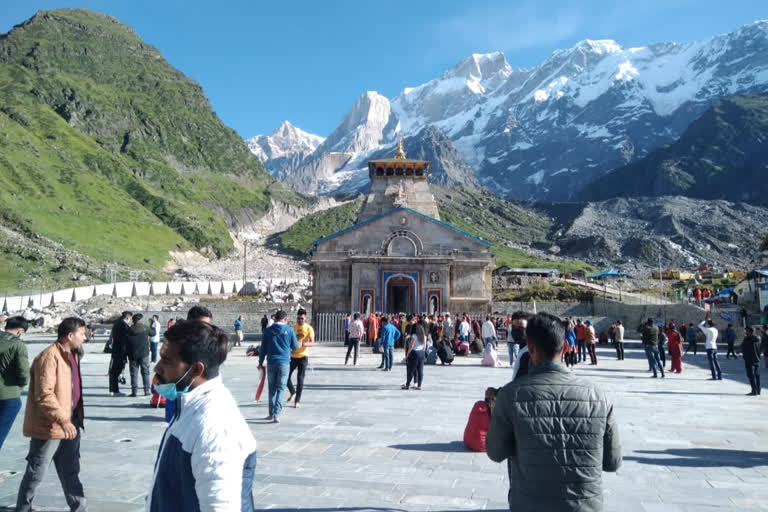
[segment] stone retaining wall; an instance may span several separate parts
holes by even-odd
[[[296,311],[302,306],[307,312],[311,319],[311,305],[295,303],[283,303],[277,304],[268,302],[246,301],[233,301],[231,302],[191,302],[185,305],[182,310],[174,312],[160,311],[134,311],[134,313],[141,312],[145,317],[145,322],[153,315],[157,314],[160,319],[161,325],[165,326],[171,318],[186,318],[187,311],[195,305],[199,304],[208,308],[213,316],[213,323],[229,332],[234,332],[234,322],[240,314],[244,316],[244,331],[248,333],[261,333],[261,318],[265,313],[268,317],[281,308],[287,312],[291,321],[295,320]]]

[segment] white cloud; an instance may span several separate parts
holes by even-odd
[[[474,3],[468,3],[468,10],[456,16],[440,20],[434,25],[435,41],[453,44],[460,41],[478,50],[487,51],[494,50],[511,51],[532,48],[545,45],[549,46],[572,37],[582,29],[583,19],[582,14],[576,9],[568,7],[547,12],[542,12],[538,5],[531,3],[523,5],[495,6],[483,8]]]

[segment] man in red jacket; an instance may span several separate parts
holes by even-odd
[[[587,357],[587,351],[585,333],[586,327],[581,319],[577,319],[577,323],[575,327],[576,339],[577,343],[578,361],[579,362],[585,361]]]

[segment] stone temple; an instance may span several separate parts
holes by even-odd
[[[440,220],[437,205],[428,185],[430,162],[407,159],[400,140],[395,158],[369,162],[370,191],[364,200],[355,225],[312,242],[311,265],[313,277],[313,314],[350,312],[373,313],[485,313],[490,311],[493,259],[489,243]]]

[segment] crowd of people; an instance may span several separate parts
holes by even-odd
[[[463,439],[470,450],[485,451],[494,462],[509,459],[510,504],[521,510],[557,509],[565,504],[575,509],[600,510],[600,472],[617,470],[622,459],[613,408],[602,390],[570,370],[579,363],[597,364],[596,343],[614,343],[618,360],[624,360],[624,327],[619,320],[598,336],[591,321],[519,312],[509,315],[487,315],[482,322],[467,315],[400,315],[350,316],[346,325],[347,345],[345,364],[357,364],[360,343],[369,344],[382,355],[380,370],[392,371],[395,345],[404,348],[406,368],[405,389],[422,389],[425,363],[438,359],[449,362],[455,354],[483,352],[482,362],[506,338],[512,370],[508,384],[486,389],[485,399],[473,405]],[[127,363],[131,371],[131,396],[137,396],[139,372],[145,396],[153,392],[165,400],[168,426],[158,448],[158,455],[147,497],[147,510],[253,510],[251,488],[256,468],[256,442],[235,401],[219,374],[232,346],[242,343],[243,317],[236,319],[234,339],[214,324],[210,310],[195,305],[184,319],[170,321],[161,337],[157,315],[145,325],[143,314],[125,311],[114,324],[105,350],[111,352],[108,383],[111,396],[120,396],[119,377]],[[30,361],[22,338],[30,324],[21,317],[8,318],[0,335],[0,449],[21,407],[22,389],[28,385],[23,434],[30,438],[26,468],[18,490],[16,511],[30,511],[36,490],[52,461],[56,468],[68,506],[74,511],[86,511],[86,500],[80,476],[80,446],[85,414],[80,363],[87,334],[85,322],[75,317],[64,319],[58,327],[56,341]],[[292,325],[285,310],[262,320],[263,338],[258,350],[258,367],[267,375],[269,422],[279,423],[284,403],[300,407],[310,349],[315,343],[315,334],[304,310],[299,310]],[[697,330],[702,333],[713,380],[723,379],[716,352],[720,334],[711,319],[685,326],[672,320],[661,326],[651,317],[638,328],[652,375],[664,377],[666,353],[670,355],[670,371],[680,373],[684,342],[695,354]],[[768,326],[763,325],[758,336],[748,325],[740,348],[751,389],[748,395],[760,395],[760,359],[763,354],[768,368]],[[735,332],[730,324],[722,336],[728,347],[727,357],[737,357]],[[149,361],[156,361],[153,380],[149,382]]]
[[[732,288],[724,290],[704,288],[697,287],[695,288],[687,288],[686,292],[686,296],[689,303],[695,303],[700,306],[704,303],[722,300],[734,304],[738,304],[738,295]]]

